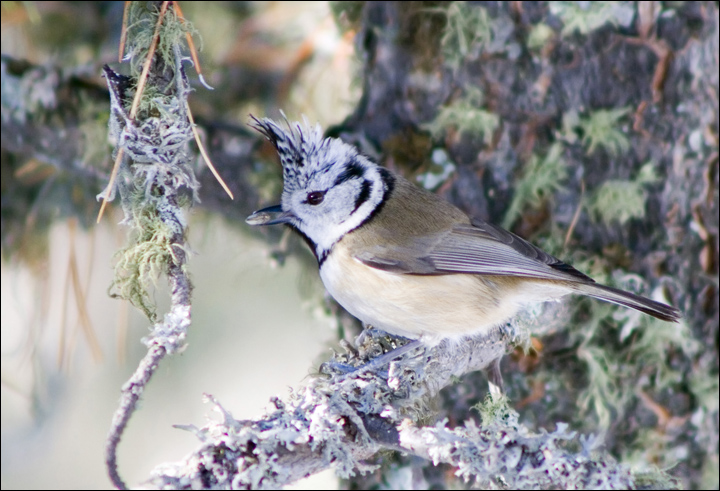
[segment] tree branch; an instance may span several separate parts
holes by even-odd
[[[518,422],[518,414],[509,408],[505,399],[488,401],[483,409],[483,426],[479,427],[471,420],[457,428],[447,428],[447,420],[425,428],[421,423],[426,413],[425,402],[465,373],[489,367],[516,339],[517,331],[513,328],[497,329],[486,337],[457,345],[444,343],[417,356],[409,355],[376,372],[359,372],[348,375],[315,376],[307,384],[292,392],[285,401],[274,399],[275,410],[256,420],[236,420],[211,396],[207,396],[223,418],[199,429],[193,426],[181,427],[192,431],[203,442],[199,448],[180,462],[163,464],[154,470],[148,483],[151,487],[183,489],[197,488],[276,489],[331,467],[343,478],[375,470],[362,461],[382,450],[397,450],[439,463],[446,463],[458,468],[455,473],[466,480],[473,479],[481,486],[499,486],[513,488],[592,488],[598,486],[610,488],[627,488],[636,485],[636,479],[627,467],[617,464],[609,455],[594,451],[601,439],[576,437],[562,422],[553,433],[534,433]],[[578,441],[579,452],[566,451],[562,446],[565,441]]]

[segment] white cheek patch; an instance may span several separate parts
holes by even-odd
[[[338,188],[329,190],[325,199],[322,213],[319,208],[315,214],[306,204],[300,204],[305,210],[297,212],[300,220],[296,225],[298,229],[316,244],[316,257],[321,258],[346,234],[362,225],[382,202],[385,195],[385,187],[382,177],[375,166],[367,166],[365,170],[364,176],[338,184]]]

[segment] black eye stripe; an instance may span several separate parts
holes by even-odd
[[[364,176],[364,168],[354,159],[346,164],[345,168],[341,174],[336,178],[334,185],[338,185],[347,181],[353,178],[360,177]]]

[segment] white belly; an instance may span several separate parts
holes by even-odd
[[[320,276],[329,293],[347,310],[362,321],[390,333],[411,338],[423,337],[426,341],[437,341],[447,338],[457,338],[484,333],[513,317],[525,303],[548,298],[532,298],[532,280],[509,283],[487,276],[457,274],[429,276],[398,274],[372,268],[351,257],[345,248],[335,247],[322,266]]]

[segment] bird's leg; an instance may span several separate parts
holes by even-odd
[[[504,394],[504,386],[500,366],[501,357],[498,357],[489,364],[484,370],[485,373],[488,379],[489,387],[489,391],[494,400],[496,399]]]
[[[424,346],[424,343],[420,340],[413,340],[404,345],[393,349],[383,354],[378,356],[361,366],[357,367],[344,363],[334,361],[330,361],[323,364],[321,371],[326,371],[323,367],[331,371],[338,372],[345,374],[354,373],[360,373],[380,369],[395,359],[400,357],[407,353]],[[362,348],[367,336],[374,337],[385,337],[387,334],[381,331],[373,329],[365,329],[356,340],[356,345],[361,354],[364,350]]]
[[[340,347],[344,349],[349,357],[352,358],[356,358],[360,356],[359,351],[349,342],[345,339],[340,339],[339,343]]]
[[[373,359],[362,366],[355,369],[356,373],[359,373],[376,370],[385,366],[395,359],[418,348],[424,348],[424,343],[419,339],[413,340],[402,346],[396,348]]]
[[[355,340],[355,346],[359,351],[365,342],[367,336],[373,336],[378,331],[373,329],[371,325],[363,323],[363,328],[361,332]]]

